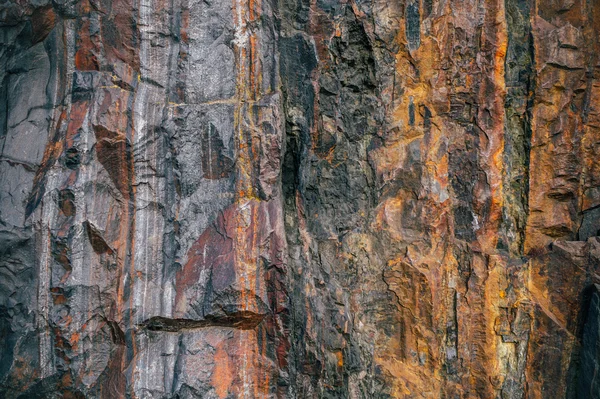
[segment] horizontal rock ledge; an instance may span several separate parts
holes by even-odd
[[[260,314],[248,311],[242,311],[224,316],[214,316],[210,315],[205,318],[200,320],[176,318],[169,318],[160,316],[156,316],[146,320],[139,325],[151,331],[156,331],[177,332],[182,330],[195,329],[210,327],[228,327],[243,330],[251,330],[258,326],[266,316],[265,314]]]

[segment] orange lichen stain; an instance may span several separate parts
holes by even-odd
[[[340,368],[342,368],[344,364],[343,355],[341,351],[336,351],[335,354],[337,358],[337,366]]]
[[[65,373],[61,379],[61,384],[66,387],[71,386],[73,383],[73,381],[71,373]]]
[[[69,315],[64,317],[60,320],[61,326],[61,328],[68,328],[72,322],[73,321],[71,316]]]
[[[215,366],[212,377],[212,383],[218,396],[223,399],[227,397],[231,385],[234,379],[234,374],[233,376],[234,369],[233,365],[222,343],[217,346],[216,352],[214,356]]]
[[[74,350],[78,349],[77,348],[80,337],[80,335],[78,332],[74,332],[71,336],[70,342],[73,349]]]
[[[77,14],[80,15],[85,15],[89,14],[92,10],[92,7],[89,1],[85,0],[77,2]]]
[[[47,162],[51,159],[57,159],[60,154],[63,150],[63,147],[62,142],[55,142],[53,143],[49,143],[45,150],[44,156],[42,161],[42,165],[45,166],[51,166]]]
[[[339,23],[335,23],[335,32],[334,36],[336,37],[340,37],[342,36],[342,32]]]
[[[67,298],[62,294],[57,291],[55,290],[57,289],[52,289],[53,294],[52,297],[54,305],[62,305],[67,303]]]

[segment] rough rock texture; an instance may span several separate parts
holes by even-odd
[[[0,398],[600,398],[600,384],[600,168],[600,0],[2,0],[0,8]]]

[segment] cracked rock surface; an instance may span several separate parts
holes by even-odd
[[[0,11],[0,398],[209,398],[471,398],[526,399],[600,398],[600,153],[600,0],[3,0]]]

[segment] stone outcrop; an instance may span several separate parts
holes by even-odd
[[[4,0],[0,12],[0,398],[599,398],[600,392],[600,152],[600,1],[594,0],[351,0]]]

